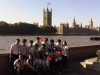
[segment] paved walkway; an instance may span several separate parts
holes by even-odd
[[[75,60],[69,61],[69,70],[61,74],[52,74],[55,75],[100,75],[100,72],[98,72],[88,69],[84,68],[80,63],[81,62],[85,60],[86,59],[79,59]],[[10,68],[8,68],[9,70],[5,72],[1,73],[0,71],[0,75],[14,75],[10,70]],[[1,66],[0,68],[2,68]]]

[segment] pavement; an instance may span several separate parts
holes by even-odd
[[[77,60],[73,59],[75,60],[70,60],[68,65],[69,67],[70,68],[66,71],[60,74],[56,73],[51,75],[100,75],[100,72],[97,72],[83,67],[80,63],[81,62],[85,60],[86,59],[88,58],[84,58],[82,59],[75,59]],[[0,75],[15,75],[11,70],[9,66],[7,65],[4,66],[7,67],[5,72],[1,72],[0,70]],[[2,65],[0,68],[2,69]],[[5,61],[5,63],[6,63],[6,62]]]

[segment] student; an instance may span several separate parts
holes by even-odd
[[[30,54],[34,55],[35,47],[33,44],[33,40],[30,40],[29,43],[28,48],[29,46],[29,54]]]
[[[28,41],[25,39],[24,38],[22,42],[20,54],[23,54],[24,59],[27,59],[28,58],[29,50],[29,49],[26,43]]]
[[[49,60],[47,60],[47,56],[44,55],[43,58],[42,63],[43,69],[43,73],[42,71],[43,75],[45,75],[49,74],[50,67],[49,66]]]
[[[35,66],[34,68],[35,64],[35,60],[34,60],[32,55],[30,53],[26,62],[26,66],[27,66],[26,70],[28,74],[32,74],[35,73]]]
[[[23,58],[23,55],[21,54],[19,54],[19,58],[14,61],[14,69],[18,74],[19,75],[23,75],[24,73],[25,62]]]
[[[10,50],[10,56],[9,57],[11,61],[11,65],[13,65],[15,59],[16,60],[17,59],[20,51],[20,46],[19,42],[20,44],[20,39],[16,39],[16,42],[15,43],[11,45]]]
[[[55,47],[56,47],[54,43],[54,40],[52,38],[50,41],[49,49],[51,52],[55,52]]]
[[[48,38],[45,38],[44,44],[45,44],[47,49],[49,49],[49,47]]]
[[[48,49],[47,49],[45,44],[42,44],[42,47],[39,52],[41,58],[43,58],[43,56],[48,54]]]
[[[40,59],[40,55],[38,53],[35,59],[35,64],[36,72],[38,75],[41,74],[41,73],[43,69],[42,68],[42,59]]]
[[[65,70],[68,69],[68,49],[67,42],[65,41],[63,41],[62,50],[62,59],[63,67]]]
[[[40,41],[40,37],[36,37],[36,45],[37,43],[39,48],[40,48],[42,44]]]
[[[49,51],[50,56],[51,54],[52,60],[51,62],[50,60],[50,71],[52,74],[55,70],[55,47],[56,47],[54,43],[54,40],[52,39],[50,40]]]
[[[61,39],[58,39],[56,47],[62,49],[62,46]]]
[[[62,55],[60,51],[58,49],[56,52],[55,64],[55,68],[56,72],[62,73],[62,56],[60,55]]]

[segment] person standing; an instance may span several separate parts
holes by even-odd
[[[49,47],[48,38],[45,38],[44,43],[45,44],[47,49],[49,49]]]
[[[10,57],[9,55],[11,65],[13,65],[14,59],[15,61],[18,57],[20,50],[20,46],[19,42],[20,44],[20,39],[16,39],[16,42],[11,45],[10,50]]]
[[[62,48],[62,46],[61,39],[58,39],[56,46],[57,48],[61,50]]]
[[[62,62],[64,70],[68,69],[68,49],[67,42],[65,40],[62,45]]]
[[[20,54],[22,54],[25,60],[26,59],[28,58],[29,50],[29,49],[26,43],[27,43],[27,40],[25,39],[24,38],[22,42]]]
[[[36,37],[36,43],[34,44],[38,44],[39,49],[42,45],[42,43],[40,41],[40,37]]]
[[[35,47],[33,44],[33,40],[30,40],[29,43],[28,48],[29,46],[29,54],[31,54],[33,56],[34,55]]]

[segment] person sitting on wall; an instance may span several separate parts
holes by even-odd
[[[21,54],[19,54],[19,58],[15,60],[13,66],[14,64],[14,69],[17,73],[19,75],[23,75],[24,73],[25,68],[24,70],[25,67],[25,62],[23,58],[23,55]]]

